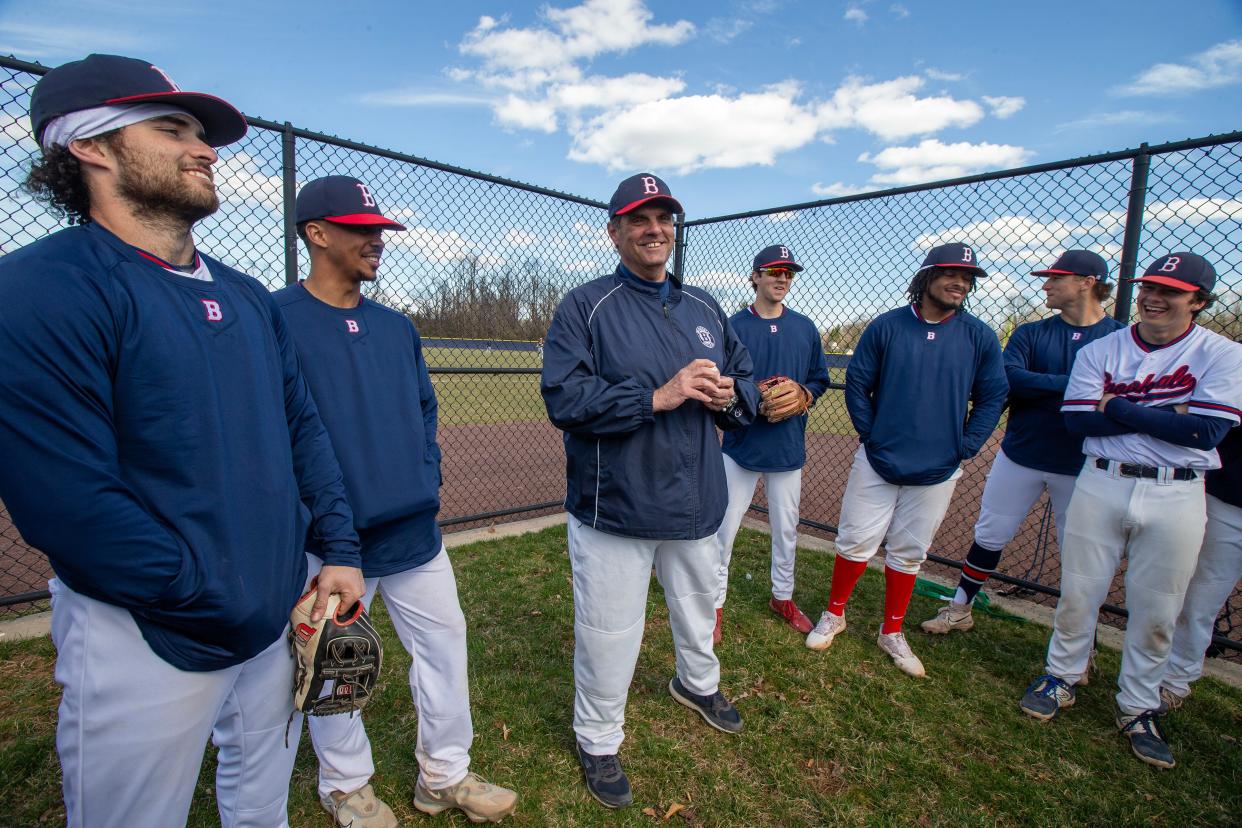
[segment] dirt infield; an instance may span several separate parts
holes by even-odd
[[[444,458],[441,518],[446,520],[544,502],[560,501],[564,494],[564,458],[561,434],[546,421],[497,424],[446,426],[439,431]],[[851,436],[812,434],[807,437],[808,459],[803,478],[802,517],[831,525],[838,523],[840,502],[857,439]],[[969,547],[985,476],[999,443],[999,433],[977,457],[966,463],[952,503],[931,551],[948,558],[961,559]],[[1059,579],[1059,554],[1053,532],[1039,532],[1046,498],[1035,507],[1001,561],[1000,572],[1055,587]],[[0,596],[45,589],[50,570],[43,555],[27,547],[9,522],[7,513],[0,507]],[[1124,607],[1123,576],[1119,574],[1110,590],[1109,602]],[[1231,616],[1242,624],[1242,593],[1236,592],[1230,600]],[[508,518],[471,522],[452,529],[531,516],[527,513]],[[929,569],[943,575],[955,576],[955,570],[929,563]],[[1032,600],[1050,604],[1056,600],[1045,596],[1032,596]],[[761,487],[756,502],[765,505]],[[1235,627],[1233,638],[1242,634],[1242,628]]]

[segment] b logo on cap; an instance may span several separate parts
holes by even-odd
[[[640,179],[644,186],[644,194],[659,194],[659,187],[654,177],[648,176],[644,176]]]
[[[780,249],[780,257],[783,259],[789,259],[790,255],[787,247],[782,246],[778,249]]]
[[[963,247],[963,255],[962,262],[971,262],[973,258],[973,252],[971,248],[967,247]]]
[[[355,185],[359,190],[362,198],[362,206],[367,207],[375,207],[376,203],[369,188],[364,184],[359,183]]]
[[[1159,269],[1162,272],[1175,272],[1180,263],[1180,257],[1176,256],[1169,256],[1164,263]]]
[[[153,65],[149,67],[161,76],[167,83],[171,89],[171,91],[177,92],[181,91],[177,84],[162,70]]]

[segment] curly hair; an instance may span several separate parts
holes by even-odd
[[[90,222],[90,193],[79,162],[66,146],[55,145],[43,151],[42,157],[34,161],[23,186],[38,201],[44,204],[57,215],[68,220],[69,224],[86,224]],[[119,130],[113,130],[95,137],[111,144],[119,135]]]
[[[935,267],[927,267],[916,272],[907,290],[907,296],[912,304],[921,304],[923,298],[930,283],[943,272]],[[977,280],[973,273],[970,273],[970,290],[973,292]],[[967,309],[966,299],[962,305],[963,310]]]

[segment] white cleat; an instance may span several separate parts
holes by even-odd
[[[921,661],[912,651],[902,632],[887,634],[881,632],[878,636],[877,643],[882,650],[891,657],[898,668],[903,672],[913,677],[921,678],[926,676],[926,671]]]
[[[813,650],[820,651],[828,649],[836,636],[847,628],[845,617],[835,615],[826,611],[821,614],[820,619],[813,629],[806,637],[805,646]]]

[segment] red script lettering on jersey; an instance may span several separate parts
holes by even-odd
[[[1104,372],[1104,393],[1120,396],[1136,402],[1140,401],[1172,398],[1191,392],[1198,382],[1187,365],[1181,365],[1172,372],[1157,379],[1154,374],[1149,374],[1145,379],[1128,382],[1115,382],[1110,372]]]

